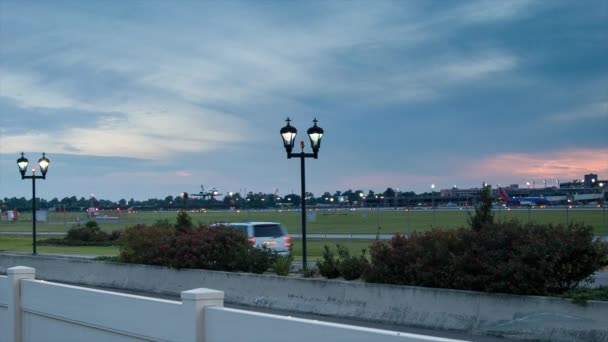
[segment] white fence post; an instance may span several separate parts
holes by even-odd
[[[210,289],[200,288],[181,292],[182,305],[186,311],[186,317],[192,318],[188,325],[190,330],[186,335],[190,335],[192,337],[189,341],[204,342],[204,307],[217,306],[223,307],[224,299],[224,292]]]
[[[18,266],[7,269],[8,287],[8,341],[13,342],[22,342],[21,300],[20,281],[22,279],[35,279],[35,269],[33,268],[21,266]]]

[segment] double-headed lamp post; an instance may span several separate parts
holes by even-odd
[[[602,217],[604,218],[602,218],[605,228],[606,226],[606,212],[605,193],[605,188],[604,188],[607,184],[600,182],[599,185],[600,190],[601,188],[602,202],[602,213],[603,211]]]
[[[48,169],[50,162],[48,158],[47,159],[44,152],[42,156],[38,161],[40,167],[41,175],[35,175],[36,169],[32,168],[32,176],[26,176],[26,173],[29,162],[27,158],[24,157],[24,153],[21,153],[21,157],[17,161],[17,163],[22,179],[32,179],[32,204],[33,244],[33,254],[36,255],[37,254],[36,245],[36,204],[35,181],[37,179],[45,179]]]
[[[282,137],[284,146],[287,153],[287,158],[299,157],[301,162],[301,217],[303,265],[304,270],[307,270],[306,236],[306,211],[305,172],[305,158],[312,158],[317,159],[324,131],[322,128],[317,126],[317,118],[313,120],[314,125],[307,130],[313,152],[314,153],[304,153],[304,141],[300,141],[301,152],[297,153],[292,152],[297,134],[297,129],[289,124],[291,120],[288,118],[286,119],[287,125],[281,128],[280,133]]]

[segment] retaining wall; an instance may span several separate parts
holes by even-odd
[[[75,258],[36,256],[5,252],[0,254],[0,270],[15,265],[23,265],[36,268],[39,279],[162,293],[177,294],[187,289],[203,287],[216,289],[225,292],[225,301],[246,305],[308,313],[438,329],[446,329],[514,338],[553,341],[608,341],[608,302],[591,301],[585,306],[576,305],[565,299],[546,297],[491,294],[468,291],[374,284],[318,279],[305,279],[299,278],[199,270],[179,270],[162,267],[101,262]]]

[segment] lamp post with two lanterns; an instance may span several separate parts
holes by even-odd
[[[47,159],[44,152],[41,157],[38,161],[40,168],[41,175],[35,175],[36,169],[32,168],[32,176],[26,176],[26,173],[29,162],[27,158],[24,157],[24,153],[22,152],[20,157],[17,161],[17,163],[22,180],[25,179],[32,179],[32,224],[33,229],[32,233],[33,243],[33,254],[36,255],[37,254],[36,243],[36,202],[35,183],[36,179],[46,179],[46,175],[50,162],[48,158]]]
[[[607,184],[603,183],[605,182],[601,182],[600,181],[599,186],[601,190],[602,202],[602,220],[605,227],[608,228],[606,225],[606,212],[605,193],[605,188],[604,188]]]
[[[291,121],[288,117],[286,120],[287,124],[280,131],[285,149],[287,153],[287,158],[290,159],[293,157],[300,158],[301,170],[301,209],[302,241],[303,269],[307,270],[306,236],[306,205],[305,176],[305,158],[312,158],[317,159],[322,137],[324,132],[322,128],[317,126],[317,118],[313,120],[314,125],[307,130],[311,146],[313,153],[304,153],[304,141],[300,141],[301,152],[292,152],[297,134],[297,129],[289,124]]]

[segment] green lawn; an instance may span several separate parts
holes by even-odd
[[[341,240],[307,239],[307,253],[309,261],[315,261],[321,257],[324,244],[330,245],[335,252],[335,244],[338,243],[348,247],[352,253],[360,253],[360,250],[368,247],[374,241],[370,240],[353,240],[347,239]],[[37,245],[37,251],[43,253],[81,254],[112,256],[118,255],[118,247],[76,246],[78,247],[64,246],[43,246]],[[32,252],[32,241],[31,237],[25,236],[8,236],[2,235],[0,238],[0,250],[28,252]],[[296,260],[301,260],[302,248],[301,239],[292,239],[294,245],[293,252]],[[39,241],[44,238],[38,238]]]
[[[316,210],[315,220],[307,222],[307,232],[312,233],[375,234],[380,226],[380,233],[390,234],[397,232],[403,233],[427,230],[432,227],[451,228],[467,225],[468,214],[466,210],[437,211],[429,210],[396,210],[378,211],[367,208],[353,211]],[[597,235],[608,235],[608,214],[601,210],[584,210],[544,209],[526,210],[498,210],[494,211],[497,220],[517,219],[524,222],[551,223],[582,222],[592,225]],[[259,221],[273,221],[283,223],[291,233],[300,233],[300,212],[296,211],[283,212],[273,211],[263,211],[220,212],[210,211],[206,213],[191,213],[194,222],[206,224],[220,222]],[[119,221],[98,221],[103,230],[109,231],[140,223],[150,224],[160,219],[175,220],[176,212],[155,212],[121,213]],[[81,213],[65,213],[50,213],[50,222],[37,224],[37,230],[41,232],[50,231],[65,231],[75,224],[77,217],[81,217],[80,223],[86,222],[86,217]],[[0,231],[32,231],[31,215],[25,213],[20,215],[22,222],[12,223],[0,220]]]
[[[81,254],[104,255],[118,255],[118,247],[79,246],[43,246],[37,245],[37,251],[43,253]],[[0,250],[12,251],[31,252],[32,250],[32,239],[28,236],[8,236],[2,235],[0,238]]]

